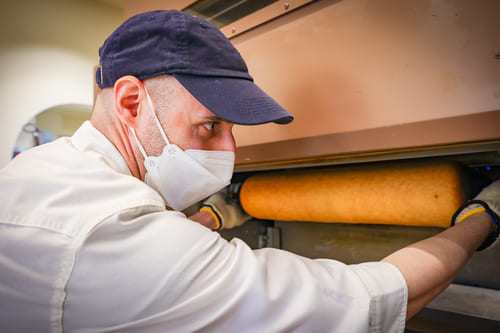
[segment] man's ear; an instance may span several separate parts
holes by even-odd
[[[141,103],[144,96],[144,87],[142,82],[135,77],[131,76],[124,76],[117,80],[114,86],[114,97],[115,107],[118,116],[123,123],[130,127],[135,128],[137,127],[141,107]]]

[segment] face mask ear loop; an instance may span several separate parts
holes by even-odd
[[[168,145],[170,145],[170,143],[168,139],[156,114],[156,111],[153,105],[153,103],[151,99],[147,89],[145,88],[146,95],[151,111],[152,109],[153,116],[157,125],[164,140],[167,144]]]
[[[147,158],[147,155],[142,145],[138,139],[136,134],[134,128],[130,127],[130,131],[131,131],[135,139],[139,149],[140,150],[142,154],[145,159]]]

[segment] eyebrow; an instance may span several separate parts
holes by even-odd
[[[202,118],[200,119],[211,121],[215,121],[220,122],[224,121],[223,119],[215,115],[205,115],[199,118]]]

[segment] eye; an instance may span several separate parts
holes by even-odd
[[[203,123],[203,125],[206,129],[210,131],[213,130],[214,126],[215,128],[216,123],[214,122],[206,122],[208,123]]]

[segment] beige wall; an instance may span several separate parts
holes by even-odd
[[[0,19],[0,168],[9,161],[19,132],[24,124],[40,112],[60,105],[77,104],[90,110],[93,100],[93,87],[92,68],[98,61],[98,49],[106,37],[122,22],[123,14],[122,8],[113,6],[105,2],[89,0],[3,0],[1,4]]]
[[[188,6],[197,0],[167,0],[169,1],[161,0],[123,0],[124,8],[124,17],[127,18],[136,14],[143,12],[152,10],[167,9],[174,9],[181,10]]]

